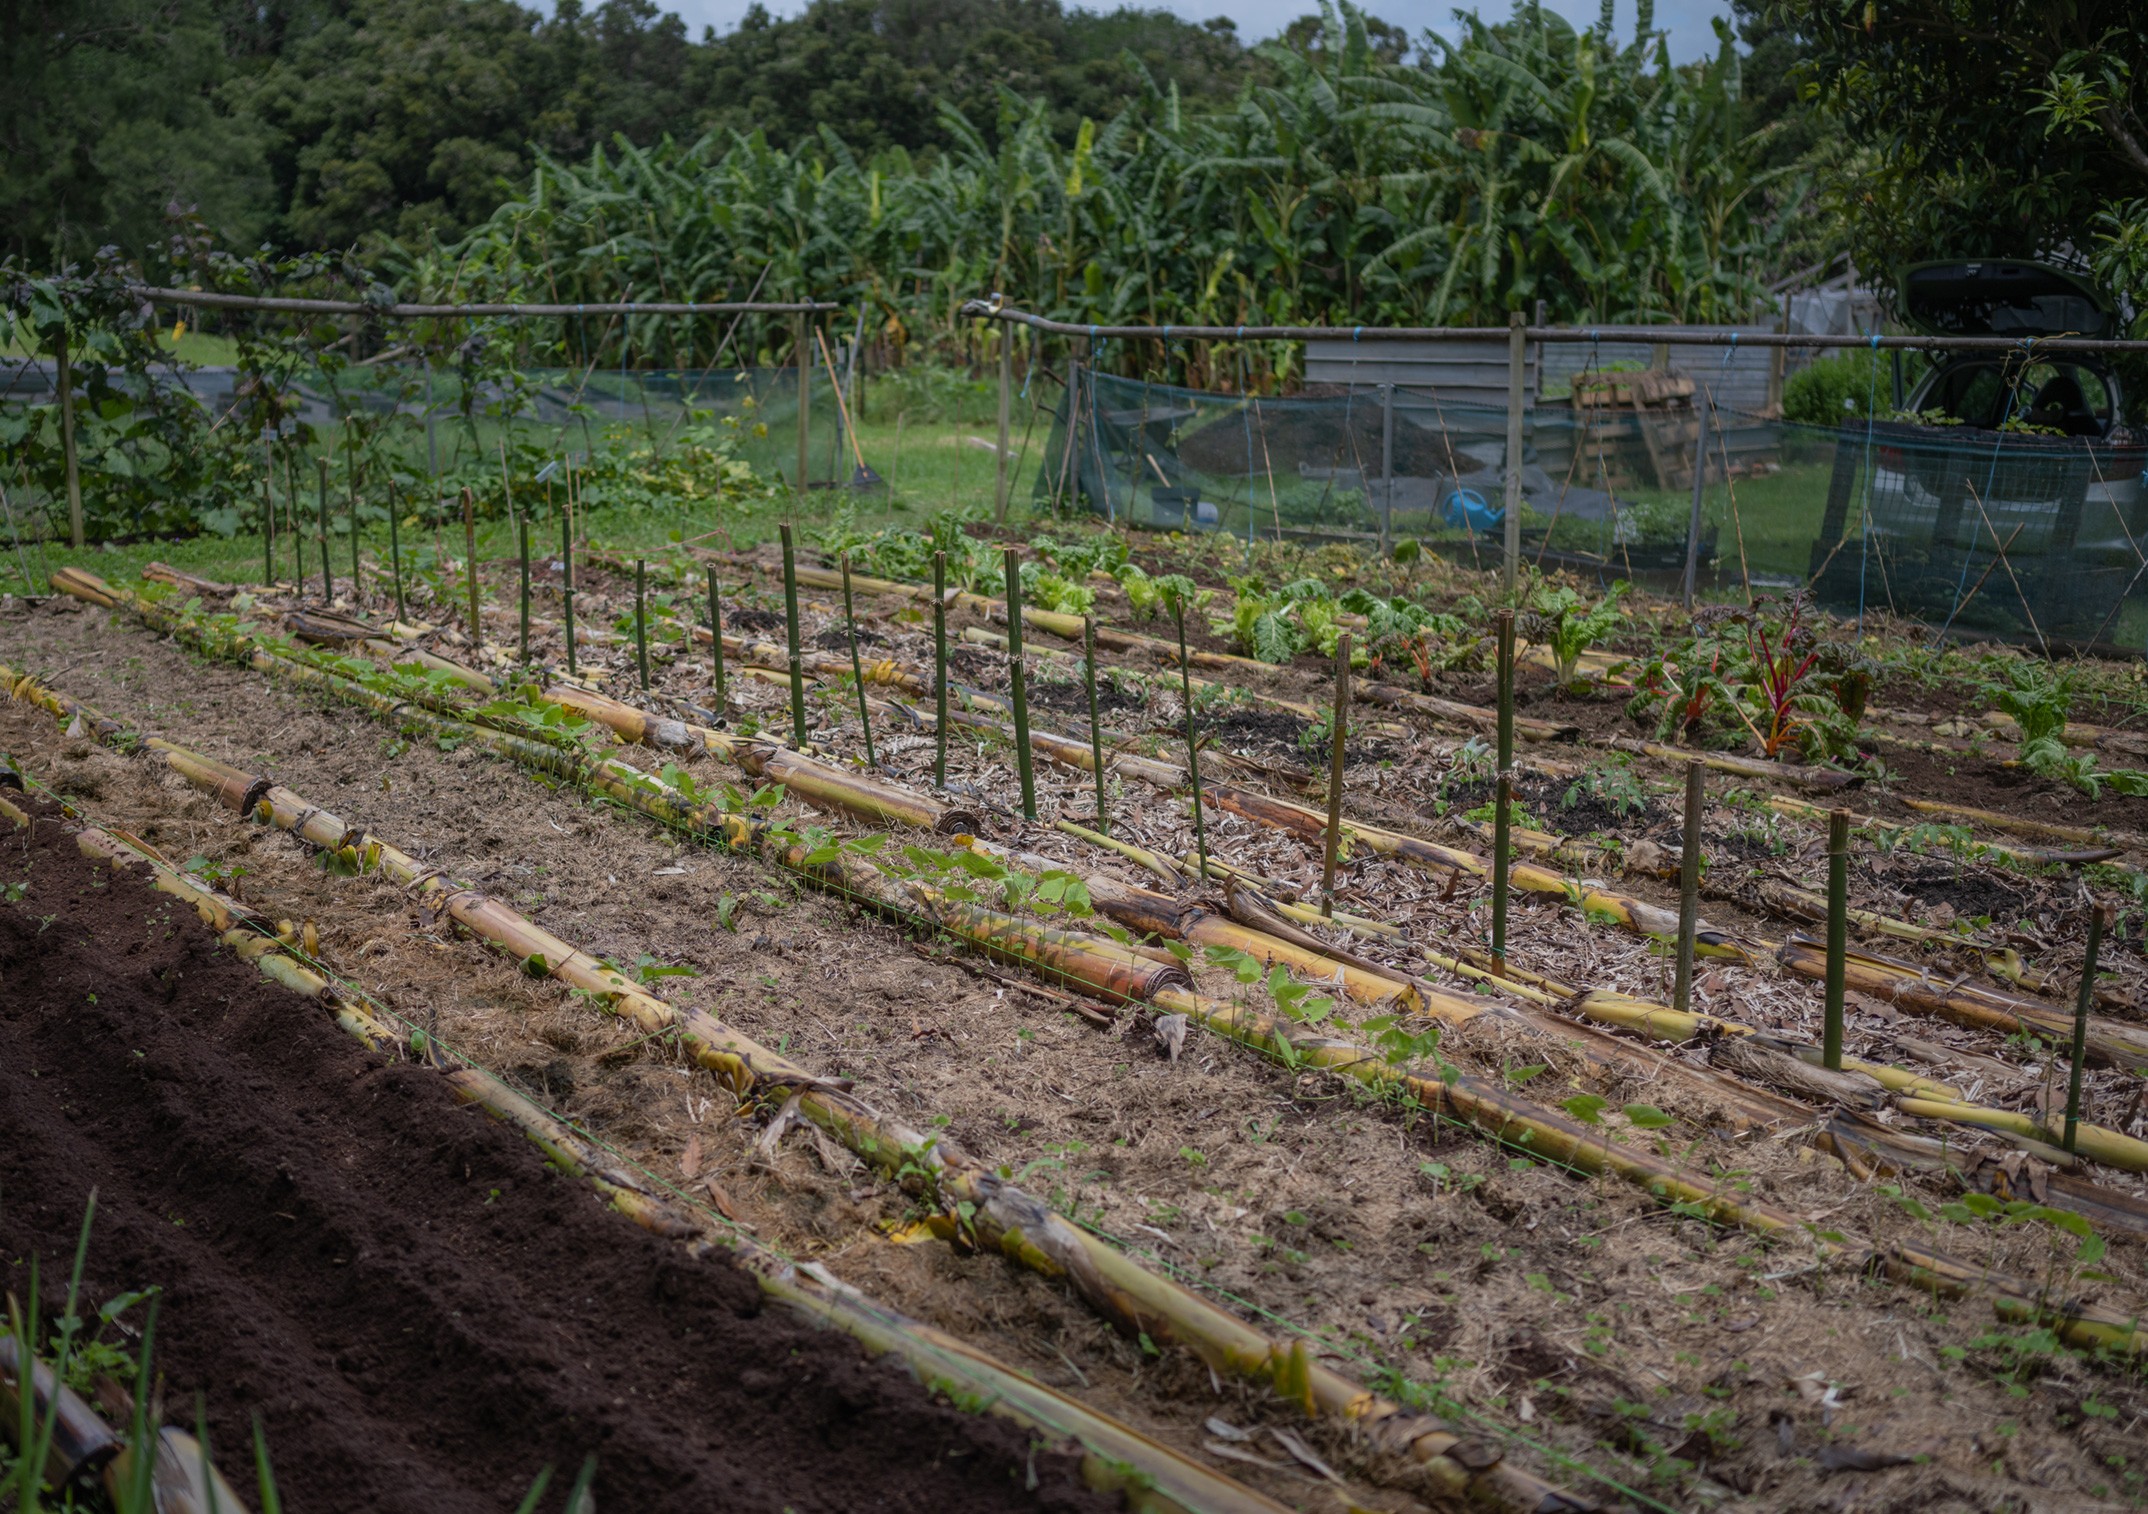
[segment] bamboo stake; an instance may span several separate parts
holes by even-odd
[[[858,706],[867,770],[877,770],[878,766],[873,747],[869,709],[859,651],[850,581],[849,555],[846,550],[839,556],[843,583],[843,607],[845,627]]]
[[[728,713],[728,703],[719,580],[712,566],[708,576],[708,600],[713,662],[716,705],[719,712]]]
[[[1033,822],[1037,817],[1032,751],[1030,746],[1026,686],[1026,667],[1022,642],[1022,619],[1020,564],[1016,549],[1009,547],[1004,550],[1003,559],[1008,622],[1009,672],[1018,777],[1024,818]]]
[[[350,502],[349,539],[351,562],[352,591],[355,600],[362,587],[360,510],[360,499],[358,483],[358,465],[356,455],[346,446],[347,477]]]
[[[274,505],[271,479],[274,465],[274,444],[264,436],[264,469],[262,480],[263,586],[271,585],[274,580],[273,552],[274,534]]]
[[[397,621],[407,621],[399,543],[399,503],[396,483],[391,471],[387,484],[392,578]]]
[[[1334,702],[1331,720],[1328,811],[1323,865],[1321,914],[1326,918],[1333,919],[1334,885],[1340,837],[1350,679],[1350,632],[1344,631],[1338,637],[1336,657]]]
[[[2064,1121],[2062,1147],[2068,1153],[2076,1153],[2082,1103],[2083,1081],[2088,1024],[2094,999],[2094,984],[2098,953],[2105,924],[2106,906],[2098,904],[2090,908],[2080,985],[2077,997],[2070,1060],[2069,1086]]]
[[[332,603],[333,598],[330,544],[328,491],[329,465],[325,454],[316,457],[317,471],[318,526],[317,534],[323,578],[324,603]]]
[[[64,323],[54,341],[56,361],[56,387],[63,453],[65,485],[69,512],[71,546],[78,551],[85,545],[85,524],[80,483],[74,407],[74,383],[69,339]]]
[[[575,600],[571,498],[570,492],[570,506],[561,516],[562,542],[562,590],[564,642],[567,671],[570,677],[576,675]]]
[[[635,559],[635,605],[634,628],[639,687],[645,692],[649,685],[646,627],[646,573],[644,560]]]
[[[1092,766],[1094,775],[1097,805],[1097,830],[1108,838],[1110,830],[1110,820],[1105,765],[1103,759],[1096,676],[1094,625],[1093,618],[1084,617],[1084,678],[1088,709]]]
[[[524,515],[517,518],[519,565],[519,633],[518,648],[520,665],[527,668],[529,663],[531,572],[528,517]]]
[[[1823,1066],[1832,1072],[1841,1070],[1847,945],[1847,863],[1849,810],[1838,808],[1831,813],[1828,843],[1828,890],[1827,959],[1824,995]]]
[[[1702,866],[1701,829],[1705,792],[1705,766],[1697,761],[1686,764],[1685,797],[1680,874],[1680,908],[1672,1006],[1678,1013],[1690,1013],[1700,876]]]
[[[936,711],[934,784],[937,789],[945,789],[948,727],[946,608],[945,576],[946,572],[946,555],[944,551],[935,551],[934,558],[933,630],[934,640],[934,690]]]
[[[295,447],[286,447],[284,457],[286,481],[285,500],[287,534],[291,537],[294,556],[294,593],[303,598],[305,573],[302,544],[303,531],[300,522],[300,505],[296,480]]]
[[[466,544],[465,572],[468,601],[468,623],[473,645],[480,648],[484,645],[479,602],[480,587],[478,578],[474,518],[474,494],[466,485],[462,491],[462,510]]]
[[[802,750],[808,745],[805,717],[804,689],[800,655],[800,636],[797,591],[797,576],[791,525],[786,521],[779,526],[783,564],[788,669],[790,684],[793,745]],[[805,449],[801,422],[800,459],[800,488],[803,489]],[[801,367],[801,387],[805,370]],[[801,317],[800,328],[802,338],[803,322]]]
[[[1187,772],[1191,788],[1192,812],[1199,868],[1202,878],[1207,878],[1209,869],[1203,810],[1203,794],[1198,765],[1198,750],[1195,732],[1195,714],[1186,659],[1185,608],[1182,596],[1174,594],[1172,598],[1179,649],[1179,667],[1181,675],[1181,691],[1187,750]]]
[[[1491,884],[1492,938],[1491,949],[1494,962],[1503,965],[1506,957],[1506,931],[1511,859],[1511,767],[1513,755],[1514,649],[1515,618],[1512,609],[1502,609],[1497,616],[1497,704],[1494,839]]]

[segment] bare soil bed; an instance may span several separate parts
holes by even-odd
[[[242,1471],[252,1415],[261,1415],[287,1507],[315,1511],[417,1508],[495,1513],[515,1506],[543,1465],[562,1469],[561,1489],[587,1453],[598,1456],[596,1496],[606,1508],[662,1510],[1103,1508],[1062,1453],[1037,1451],[1015,1427],[935,1401],[893,1363],[869,1361],[853,1342],[764,1308],[750,1276],[645,1233],[551,1170],[518,1134],[457,1103],[430,1070],[384,1060],[353,1043],[319,1010],[221,950],[186,907],[81,854],[51,803],[33,800],[33,828],[0,835],[0,1118],[0,1280],[19,1297],[36,1256],[48,1290],[61,1283],[92,1191],[97,1200],[85,1288],[92,1303],[150,1285],[162,1290],[154,1359],[179,1417],[203,1394],[214,1443]]]

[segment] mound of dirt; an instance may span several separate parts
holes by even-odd
[[[1383,456],[1382,414],[1378,403],[1361,397],[1353,404],[1336,399],[1331,407],[1314,410],[1263,406],[1257,426],[1248,413],[1231,412],[1180,438],[1177,457],[1188,468],[1217,477],[1260,475],[1271,469],[1279,476],[1298,476],[1301,466],[1314,470],[1361,469],[1368,477],[1380,474]],[[1484,464],[1454,449],[1445,436],[1398,413],[1394,416],[1392,464],[1395,475],[1408,477],[1465,476],[1483,470]]]
[[[0,1286],[21,1293],[36,1255],[53,1305],[92,1188],[98,1196],[85,1288],[91,1304],[135,1287],[163,1288],[156,1361],[178,1420],[204,1395],[215,1448],[245,1483],[251,1415],[261,1414],[286,1506],[314,1511],[417,1509],[493,1514],[516,1506],[543,1466],[555,1467],[554,1501],[593,1452],[598,1506],[627,1510],[1100,1509],[1113,1506],[1081,1485],[1073,1457],[1039,1450],[1015,1426],[938,1403],[899,1369],[763,1303],[752,1279],[720,1260],[698,1261],[605,1208],[580,1183],[554,1175],[521,1136],[456,1103],[435,1073],[363,1051],[321,1012],[219,949],[187,909],[82,854],[48,809],[28,831],[0,831],[0,915]]]

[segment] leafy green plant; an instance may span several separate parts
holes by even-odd
[[[1619,579],[1595,606],[1588,606],[1572,587],[1539,585],[1530,597],[1525,608],[1524,629],[1529,638],[1545,643],[1553,654],[1555,681],[1563,688],[1575,683],[1582,654],[1615,631],[1621,618],[1618,605],[1630,585]]]

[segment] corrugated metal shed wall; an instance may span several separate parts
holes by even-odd
[[[1387,342],[1316,341],[1306,344],[1306,382],[1368,390],[1385,383],[1397,385],[1396,407],[1417,412],[1447,406],[1505,411],[1509,384],[1507,343],[1495,339],[1451,342]],[[1722,408],[1759,413],[1768,403],[1772,354],[1765,347],[1726,344],[1720,347],[1668,347],[1668,367],[1693,378]],[[1651,343],[1583,343],[1530,343],[1526,353],[1525,389],[1534,404],[1562,399],[1573,376],[1588,368],[1625,364],[1642,368],[1651,366],[1657,351]],[[1672,326],[1663,330],[1714,335],[1726,327]],[[1786,374],[1802,366],[1810,357],[1793,349],[1786,356]],[[1734,329],[1741,335],[1773,331],[1774,326],[1754,325]]]

